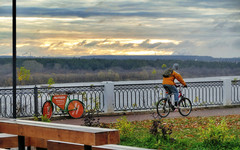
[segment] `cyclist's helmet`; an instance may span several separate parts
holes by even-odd
[[[174,63],[172,68],[175,70],[178,70],[179,68],[179,64],[178,63]]]

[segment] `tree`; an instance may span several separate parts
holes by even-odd
[[[48,81],[48,88],[50,88],[54,83],[55,85],[55,82],[53,78],[49,78]]]
[[[30,75],[30,70],[27,69],[23,67],[19,68],[21,69],[17,68],[17,74],[18,80],[21,84],[22,85],[23,85],[25,81],[29,81],[30,77],[31,73]]]
[[[28,60],[24,61],[22,65],[26,68],[32,71],[33,72],[42,72],[44,67],[43,66],[40,62],[39,64],[36,60]]]
[[[156,75],[157,72],[156,69],[153,69],[152,74],[155,75]]]
[[[163,65],[160,67],[165,68],[168,66],[166,64],[161,64]]]

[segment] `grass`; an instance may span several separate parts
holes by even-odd
[[[121,145],[123,145],[139,147],[155,149],[161,149],[165,150],[172,149],[176,149],[180,150],[183,149],[210,150],[214,149],[223,150],[229,149],[236,150],[240,149],[240,115],[230,115],[228,116],[206,117],[193,117],[171,118],[167,118],[156,120],[154,126],[153,124],[154,120],[150,120],[130,122],[124,117],[120,119],[114,124],[108,124],[108,127],[112,128],[116,128],[120,130],[120,135]]]

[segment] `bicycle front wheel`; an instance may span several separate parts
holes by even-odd
[[[82,116],[84,113],[84,106],[82,102],[78,100],[71,100],[68,105],[67,108],[67,110],[69,114],[72,118],[78,118],[82,117]]]
[[[192,103],[191,102],[188,98],[184,98],[180,100],[179,103],[179,113],[183,116],[187,116],[191,113],[192,109]]]
[[[169,103],[167,99],[168,98],[164,98],[160,100],[159,100],[157,104],[157,112],[159,116],[163,118],[168,116],[170,112],[170,108]]]
[[[53,103],[50,101],[46,101],[43,106],[42,108],[42,112],[43,116],[47,117],[49,120],[52,116],[53,112]]]

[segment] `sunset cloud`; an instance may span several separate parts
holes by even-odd
[[[110,0],[103,1],[95,0],[82,1],[74,0],[70,2],[67,0],[60,0],[56,1],[50,0],[32,1],[22,0],[17,2],[17,55],[48,56],[72,56],[95,55],[176,55],[204,55],[216,57],[240,57],[240,47],[239,43],[240,35],[240,1],[236,0],[221,1],[217,0],[205,1],[207,0],[185,0],[179,1],[175,0],[167,1],[145,0],[120,0],[116,1]],[[11,31],[11,1],[5,0],[1,0],[0,5],[0,55],[7,55],[11,54]]]

